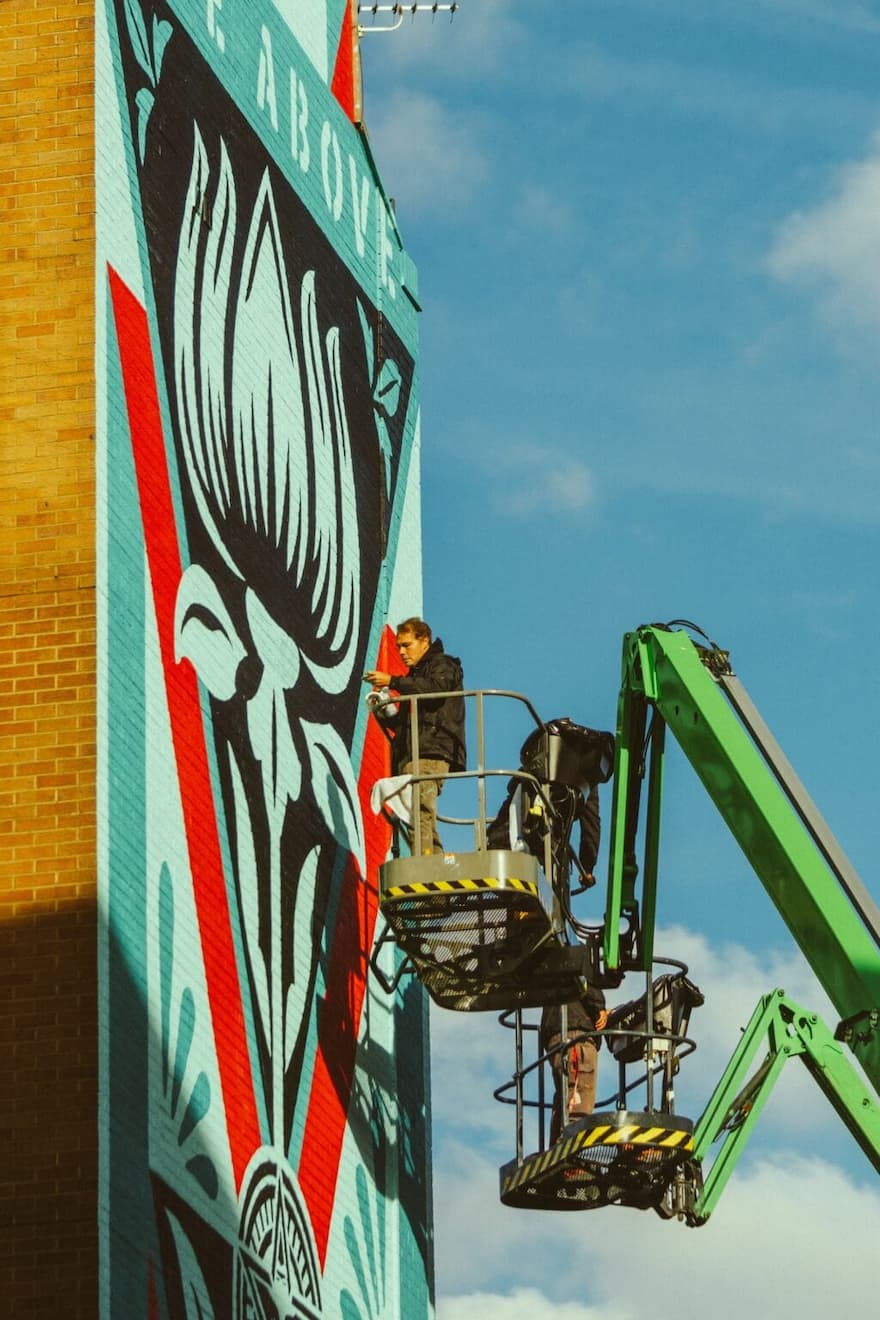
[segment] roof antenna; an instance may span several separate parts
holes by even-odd
[[[439,13],[449,13],[451,19],[460,7],[457,0],[450,4],[431,3],[393,3],[389,4],[369,3],[357,3],[358,16],[370,14],[373,18],[368,28],[359,23],[358,32],[359,37],[372,33],[389,32],[397,30],[403,23],[404,15],[409,14],[412,18],[418,13],[430,13],[434,18]],[[375,22],[378,15],[388,15],[390,21],[380,25]]]

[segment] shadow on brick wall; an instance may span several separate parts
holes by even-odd
[[[28,912],[0,923],[0,973],[3,1062],[0,1078],[0,1312],[11,1320],[56,1317],[61,1307],[68,1320],[92,1320],[99,1315],[98,1024],[97,912],[94,900],[67,902],[57,911]],[[419,1067],[400,1073],[399,1063],[368,1035],[348,1067],[332,1072],[366,1168],[375,1168],[377,1190],[396,1198],[409,1221],[416,1248],[430,1274],[430,1227],[424,1215],[429,1160],[424,1121],[424,1075]],[[113,1229],[122,1276],[114,1279],[114,1305],[127,1294],[128,1316],[148,1316],[152,1299],[159,1315],[184,1316],[186,1311],[167,1212],[182,1224],[202,1260],[211,1263],[204,1279],[221,1315],[232,1294],[233,1255],[229,1245],[145,1169],[127,1182],[134,1222],[149,1223],[159,1235],[150,1244],[118,1222]],[[394,1006],[397,1038],[414,1040],[421,1031],[424,1007],[421,989],[413,981]],[[116,995],[129,999],[146,1032],[140,989],[127,973],[123,956],[110,944]],[[239,1209],[232,1203],[214,1206],[221,1223],[236,1224]],[[137,1057],[146,1047],[145,1039],[130,1038],[125,1043]],[[386,1185],[383,1172],[397,1165],[396,1189]],[[352,1029],[344,1016],[331,1024],[344,1035]],[[124,1068],[123,1085],[134,1080]]]
[[[59,1315],[92,1320],[98,1313],[97,1136],[98,1059],[97,1029],[96,906],[92,900],[65,903],[56,911],[29,912],[0,923],[0,1017],[2,1036],[0,1079],[0,1292],[3,1316],[37,1318]]]

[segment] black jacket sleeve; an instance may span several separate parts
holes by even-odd
[[[430,657],[424,665],[420,666],[418,674],[412,672],[406,675],[392,678],[391,687],[402,695],[406,696],[427,693],[453,691],[458,688],[460,680],[460,669],[446,653]]]
[[[465,770],[466,765],[465,719],[464,698],[442,695],[458,691],[464,686],[460,660],[443,652],[441,640],[435,639],[430,650],[408,674],[393,679],[392,686],[403,698],[432,693],[438,694],[436,698],[418,701],[418,723],[419,753],[421,758],[445,760],[453,772]],[[410,758],[410,704],[405,702],[401,706],[398,727],[401,736],[398,751],[401,765]]]
[[[580,837],[578,859],[585,872],[592,873],[597,862],[601,832],[598,786],[592,785],[587,796],[583,801],[578,813],[580,828]]]

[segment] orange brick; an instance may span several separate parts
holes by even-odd
[[[97,1315],[97,1057],[95,772],[94,405],[93,5],[85,0],[4,0],[0,44],[0,522],[0,1037],[4,1043],[0,1115],[7,1157],[0,1195],[4,1229],[0,1258],[0,1296],[8,1316]]]

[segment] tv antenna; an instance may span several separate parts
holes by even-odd
[[[434,18],[439,13],[448,13],[452,19],[460,6],[457,0],[449,4],[434,3],[393,3],[389,4],[369,3],[358,3],[357,8],[358,17],[371,14],[373,22],[368,26],[358,25],[358,36],[363,36],[371,33],[390,32],[399,29],[406,15],[413,17],[420,13],[430,13]],[[376,18],[387,15],[389,21],[377,23]]]

